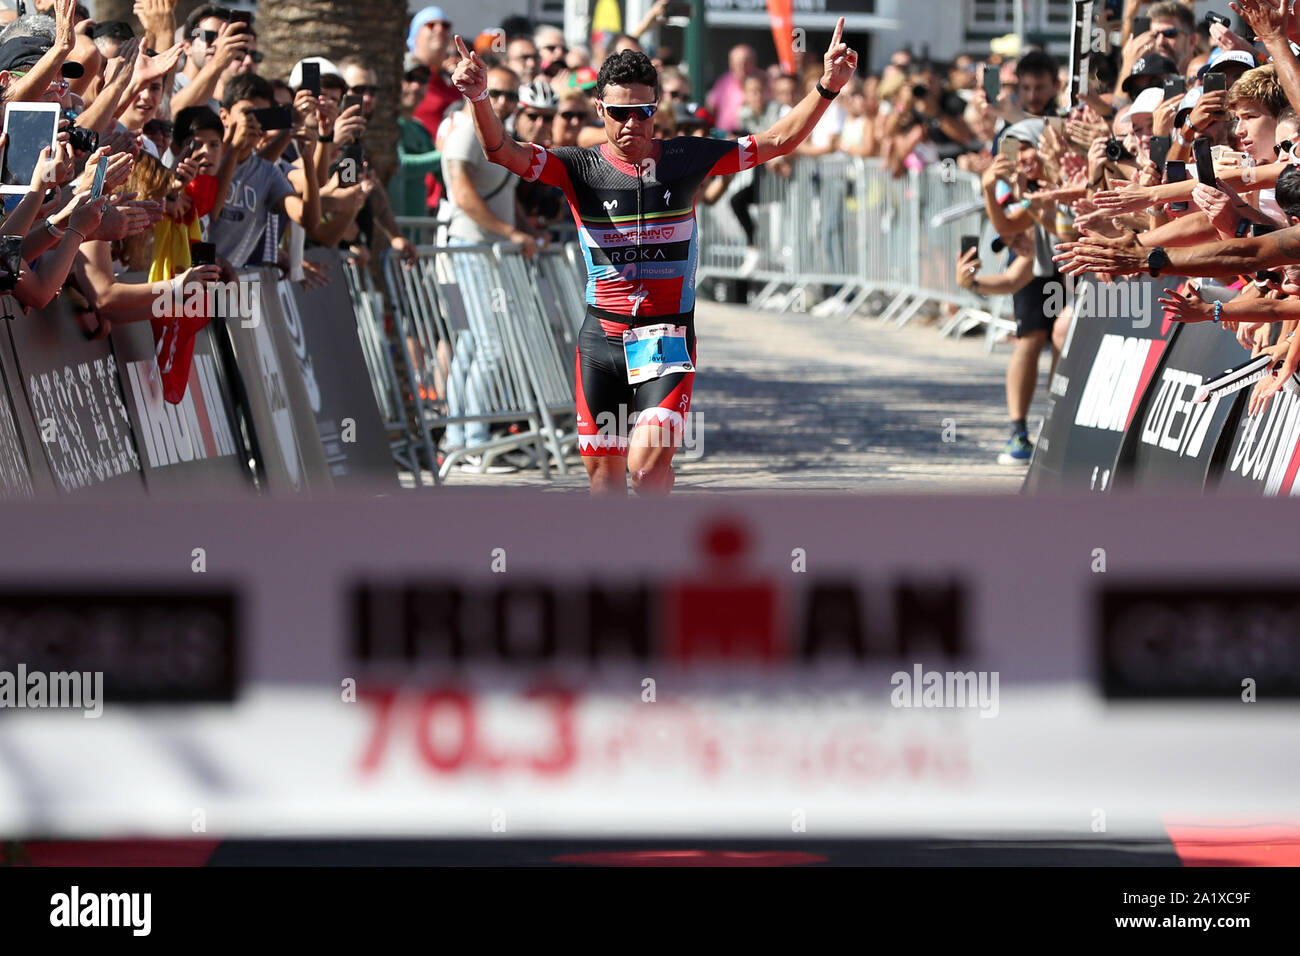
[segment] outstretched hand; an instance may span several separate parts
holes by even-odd
[[[487,66],[477,52],[468,49],[460,35],[456,35],[454,39],[458,51],[461,57],[452,75],[453,85],[466,97],[473,100],[485,94],[487,83]]]
[[[838,92],[853,76],[857,66],[858,58],[857,52],[849,48],[842,40],[842,34],[845,23],[845,17],[839,17],[830,44],[824,58],[824,71],[821,82],[823,87],[831,92]]]

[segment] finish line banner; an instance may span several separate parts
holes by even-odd
[[[0,834],[15,836],[384,834],[481,836],[586,833],[897,834],[955,832],[1148,836],[1163,833],[1163,819],[1293,819],[1300,814],[1300,765],[1294,760],[1300,668],[1292,637],[1300,553],[1261,550],[1251,528],[1286,526],[1298,504],[1245,499],[1055,498],[745,498],[630,502],[514,492],[464,498],[212,502],[122,501],[110,509],[77,500],[0,506],[0,520],[25,547],[0,553],[0,755]],[[105,674],[106,700],[95,720],[39,683],[15,699],[18,671]],[[165,608],[166,640],[147,640],[111,598],[125,593],[139,606]],[[986,545],[1011,525],[1052,529],[989,562]],[[631,550],[605,532],[635,520],[642,533]],[[431,531],[457,547],[429,547]],[[171,700],[145,709],[127,700]]]

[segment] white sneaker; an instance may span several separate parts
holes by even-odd
[[[756,247],[748,247],[741,265],[738,271],[739,278],[745,278],[752,274],[757,268],[760,262],[760,254]]]
[[[515,465],[501,463],[499,458],[490,466],[483,468],[484,455],[466,455],[459,464],[460,471],[478,474],[510,474],[519,470]]]

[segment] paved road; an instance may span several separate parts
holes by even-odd
[[[935,327],[915,324],[901,330],[883,327],[873,319],[766,313],[736,306],[701,301],[697,313],[700,371],[694,388],[703,456],[694,460],[679,458],[675,494],[708,491],[890,492],[919,491],[1016,493],[1025,469],[998,465],[995,458],[1006,438],[1004,383],[1008,346],[986,353],[981,336],[957,340],[939,338]],[[538,471],[502,476],[452,474],[450,485],[540,485]],[[585,489],[585,473],[575,459],[568,477],[556,477],[554,490]],[[1042,414],[1042,388],[1029,423],[1033,430]],[[953,424],[955,441],[943,441],[947,419]]]

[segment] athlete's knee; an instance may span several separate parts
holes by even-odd
[[[636,469],[631,472],[631,482],[633,490],[638,494],[642,495],[665,494],[672,489],[675,479],[674,473],[671,464],[666,463],[650,467]]]

